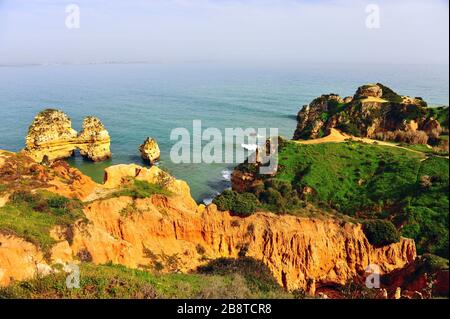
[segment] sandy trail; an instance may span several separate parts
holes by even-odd
[[[354,141],[357,141],[369,144],[373,144],[385,146],[394,147],[400,148],[408,151],[424,155],[424,153],[419,151],[409,149],[405,147],[400,146],[394,143],[382,141],[366,138],[361,138],[349,135],[342,132],[333,128],[330,130],[330,134],[322,138],[315,139],[309,140],[295,140],[296,143],[308,145],[326,143],[341,143],[346,141],[350,139]]]

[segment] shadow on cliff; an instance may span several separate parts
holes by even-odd
[[[247,286],[252,290],[256,290],[268,292],[271,291],[280,291],[284,290],[273,276],[271,271],[265,264],[260,261],[250,257],[240,257],[236,259],[232,258],[221,258],[212,260],[207,264],[197,268],[196,272],[201,274],[225,276],[230,275],[238,275],[243,277],[247,283]]]

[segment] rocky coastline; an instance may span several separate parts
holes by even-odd
[[[190,273],[214,260],[225,259],[251,258],[267,266],[276,282],[288,292],[303,291],[307,296],[314,297],[326,290],[329,295],[351,282],[364,282],[370,265],[376,264],[383,279],[382,287],[377,292],[381,298],[395,298],[432,297],[428,290],[429,276],[439,276],[435,289],[448,294],[448,270],[423,270],[423,256],[418,256],[414,240],[401,237],[398,241],[382,245],[374,245],[369,239],[361,222],[334,213],[305,217],[274,213],[261,210],[247,216],[240,216],[231,211],[221,210],[214,204],[209,205],[197,204],[192,197],[187,183],[177,179],[156,166],[144,167],[134,164],[109,166],[105,171],[103,184],[96,183],[90,178],[61,160],[72,156],[77,149],[83,157],[93,161],[102,161],[111,157],[109,133],[97,117],[84,118],[82,132],[75,131],[68,116],[59,110],[47,109],[36,116],[26,137],[26,148],[18,153],[0,151],[0,216],[25,207],[34,213],[59,213],[59,209],[75,208],[71,221],[59,222],[58,217],[41,233],[32,235],[20,228],[0,225],[0,286],[8,286],[16,282],[59,272],[70,264],[91,263],[97,265],[114,264],[142,270],[155,269],[162,273]],[[448,129],[427,111],[426,102],[419,98],[401,97],[385,86],[377,84],[359,87],[354,97],[342,98],[334,94],[320,96],[299,112],[294,140],[319,138],[335,129],[349,127],[363,137],[374,137],[387,131],[424,131],[429,142]],[[238,167],[232,175],[233,189],[240,193],[264,186],[255,175]],[[144,160],[152,164],[160,158],[160,151],[156,140],[148,137],[139,149]],[[411,109],[418,111],[417,116],[410,116]],[[391,117],[395,105],[398,109],[396,115]],[[57,207],[59,201],[65,204]]]

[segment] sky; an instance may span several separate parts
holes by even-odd
[[[213,62],[236,64],[260,63],[270,65],[297,63],[342,63],[449,64],[449,5],[447,0],[279,0],[72,0],[0,0],[0,64],[59,63],[134,62],[142,61],[154,63]],[[73,3],[79,7],[79,28],[67,28],[66,6]],[[366,20],[373,17],[373,11],[366,12],[368,4],[375,4],[379,10],[379,28],[367,28]]]

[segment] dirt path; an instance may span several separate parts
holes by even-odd
[[[98,199],[104,198],[110,195],[118,190],[117,188],[111,189],[105,188],[100,185],[98,185],[91,194],[90,194],[82,201],[85,202],[91,202]]]
[[[361,138],[349,135],[339,131],[339,130],[333,128],[330,130],[330,134],[322,138],[315,139],[309,140],[301,140],[303,141],[296,140],[295,142],[299,144],[310,145],[314,144],[329,143],[341,143],[346,141],[350,139],[356,141],[363,142],[369,144],[373,144],[385,146],[394,147],[402,149],[419,154],[425,155],[424,153],[419,151],[409,149],[405,147],[400,146],[394,143],[382,141],[366,138]]]

